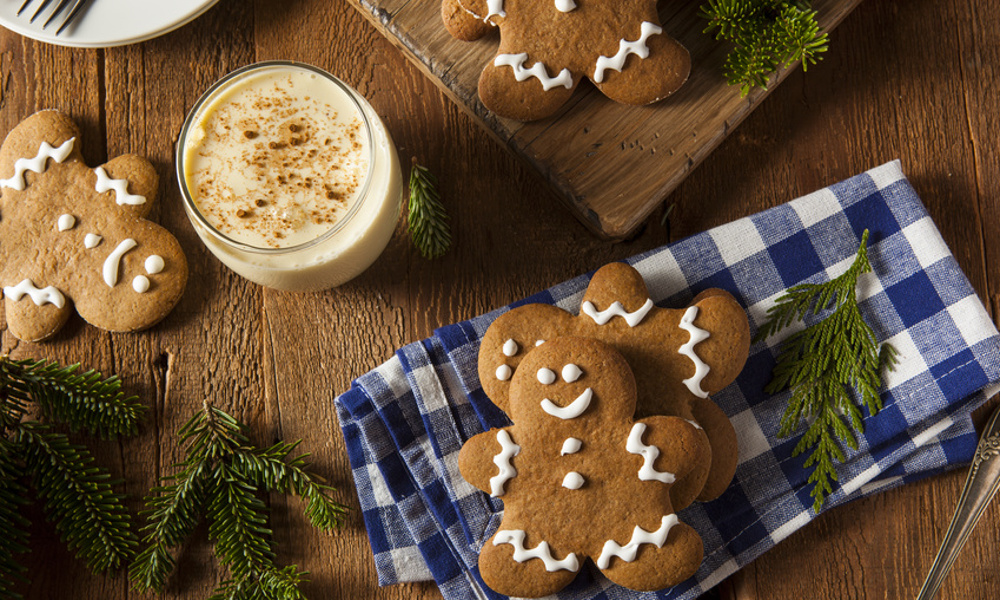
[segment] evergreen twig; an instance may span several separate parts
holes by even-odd
[[[447,252],[451,243],[451,236],[448,217],[436,186],[436,177],[425,167],[419,165],[413,157],[409,181],[408,227],[413,243],[423,257],[427,259],[438,258]]]
[[[754,341],[766,339],[810,314],[815,315],[832,308],[833,312],[822,320],[790,336],[783,344],[766,391],[773,394],[791,388],[791,397],[780,422],[779,437],[790,437],[802,421],[809,422],[808,428],[792,451],[793,457],[812,450],[804,464],[805,468],[814,467],[808,481],[813,484],[814,511],[819,512],[832,489],[832,483],[838,479],[833,463],[843,461],[845,456],[837,440],[853,449],[858,447],[855,431],[864,432],[863,415],[848,390],[855,389],[871,416],[876,415],[882,407],[879,389],[881,385],[880,372],[896,364],[896,351],[889,343],[879,347],[874,331],[862,318],[856,296],[856,285],[860,274],[872,272],[867,256],[868,230],[864,231],[855,260],[845,273],[825,283],[799,285],[789,289],[768,312],[768,319],[759,329]]]
[[[701,7],[701,15],[710,22],[703,32],[708,33],[715,30],[715,38],[728,41],[734,44],[724,64],[725,77],[730,85],[739,85],[741,96],[746,96],[754,86],[766,89],[770,75],[779,68],[787,67],[797,61],[801,62],[803,71],[822,58],[821,54],[828,49],[828,35],[821,30],[809,0],[706,0]]]
[[[113,486],[117,484],[106,470],[99,467],[86,447],[71,442],[66,435],[52,430],[48,425],[30,418],[29,408],[34,403],[45,420],[67,424],[72,431],[82,430],[104,438],[135,434],[145,409],[135,396],[125,397],[115,376],[107,379],[93,370],[77,375],[78,365],[62,367],[54,362],[30,360],[15,360],[3,355],[0,359],[0,598],[21,598],[14,588],[17,582],[25,582],[25,569],[16,560],[16,556],[28,550],[27,522],[19,508],[29,502],[26,481],[30,481],[38,497],[44,500],[44,510],[69,548],[95,572],[118,568],[132,557],[137,543],[121,494],[115,492]]]
[[[169,551],[183,543],[196,527],[203,514],[209,518],[209,537],[215,542],[215,554],[230,570],[232,578],[218,585],[211,600],[231,600],[269,598],[292,600],[303,598],[298,587],[308,573],[299,571],[295,565],[280,568],[274,564],[275,555],[271,542],[272,533],[267,524],[267,509],[258,492],[268,491],[299,495],[307,501],[305,513],[316,527],[328,531],[340,526],[346,508],[328,496],[333,489],[308,470],[307,455],[291,456],[300,443],[279,442],[266,449],[255,448],[243,432],[244,426],[231,416],[206,402],[201,410],[182,427],[178,434],[186,459],[174,466],[176,473],[163,479],[166,485],[154,489],[146,501],[147,525],[143,528],[145,548],[131,566],[130,575],[135,589],[162,591],[175,562]]]

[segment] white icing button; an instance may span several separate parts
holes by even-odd
[[[536,347],[541,345],[545,343],[545,340],[537,340],[535,344]]]
[[[58,231],[62,232],[73,228],[76,224],[76,220],[74,216],[69,214],[63,214],[58,218],[57,225]]]
[[[102,236],[93,233],[89,233],[85,235],[84,244],[87,249],[92,249],[99,245],[103,239]]]
[[[566,13],[570,12],[577,8],[576,3],[572,0],[555,0],[555,5],[557,9],[561,12]]]
[[[571,383],[577,380],[583,373],[581,369],[576,365],[571,363],[564,366],[561,373],[564,381],[568,383]]]
[[[512,370],[509,366],[504,364],[499,366],[496,371],[496,378],[501,381],[505,381],[509,380],[512,375]]]
[[[132,286],[135,291],[139,293],[145,293],[150,287],[150,280],[146,277],[142,275],[138,275],[133,279]]]
[[[516,355],[519,349],[518,344],[512,339],[508,339],[504,344],[502,348],[503,354],[508,357]]]
[[[542,368],[537,371],[537,378],[539,382],[545,385],[550,385],[556,381],[556,376],[555,372],[550,369],[546,368]]]
[[[563,487],[573,490],[579,489],[585,482],[584,478],[578,472],[572,471],[567,473],[562,483]]]
[[[579,438],[569,437],[563,443],[560,455],[563,456],[571,454],[574,454],[580,450],[582,446],[582,442]]]
[[[144,265],[145,269],[148,274],[157,274],[163,271],[165,264],[164,259],[157,255],[150,255],[145,261]]]

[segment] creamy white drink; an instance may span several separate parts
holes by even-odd
[[[371,265],[384,249],[398,222],[403,192],[399,162],[391,138],[373,108],[356,92],[320,69],[296,63],[272,62],[256,64],[228,75],[205,94],[188,115],[178,143],[177,160],[178,174],[188,214],[200,238],[221,261],[244,277],[268,287],[300,291],[324,289],[345,283]]]

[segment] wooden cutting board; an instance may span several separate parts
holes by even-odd
[[[696,166],[770,93],[760,89],[741,99],[737,88],[727,85],[721,70],[729,46],[703,33],[707,21],[699,15],[700,0],[672,0],[661,2],[661,16],[665,31],[685,45],[693,56],[690,80],[674,95],[652,106],[636,107],[615,104],[584,80],[561,112],[550,118],[529,124],[501,118],[488,111],[477,98],[477,83],[482,68],[494,57],[499,38],[495,32],[476,42],[455,41],[444,28],[440,16],[440,0],[348,0],[454,100],[508,148],[539,172],[556,190],[573,213],[599,236],[621,238],[632,234]],[[862,0],[814,0],[821,25],[829,32]],[[770,91],[789,73],[786,69],[774,78]]]

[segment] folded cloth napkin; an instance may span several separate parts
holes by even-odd
[[[644,276],[654,302],[663,307],[682,307],[704,288],[719,287],[730,291],[748,310],[752,334],[763,323],[768,309],[787,288],[801,283],[826,281],[844,272],[854,258],[863,230],[870,229],[869,256],[874,272],[859,279],[860,310],[880,340],[897,348],[901,362],[885,377],[880,414],[866,418],[858,449],[837,467],[839,481],[824,510],[970,461],[977,441],[968,415],[1000,387],[1000,335],[896,161],[777,207],[627,260]],[[401,348],[392,359],[360,378],[335,401],[381,585],[434,578],[446,599],[499,598],[480,580],[477,565],[478,550],[499,525],[503,504],[468,485],[459,474],[456,457],[464,441],[481,431],[510,423],[482,392],[477,375],[478,344],[492,320],[510,307],[435,331],[434,337]],[[636,593],[611,584],[590,564],[558,598],[647,598],[686,599],[698,596],[815,518],[803,456],[790,456],[798,438],[778,439],[776,434],[788,395],[764,393],[780,343],[795,327],[751,347],[748,363],[736,382],[712,398],[731,418],[739,439],[739,465],[732,484],[720,499],[687,508],[678,516],[701,534],[706,556],[696,576],[681,585],[656,593]],[[585,274],[518,303],[549,302],[576,313],[589,279]]]

